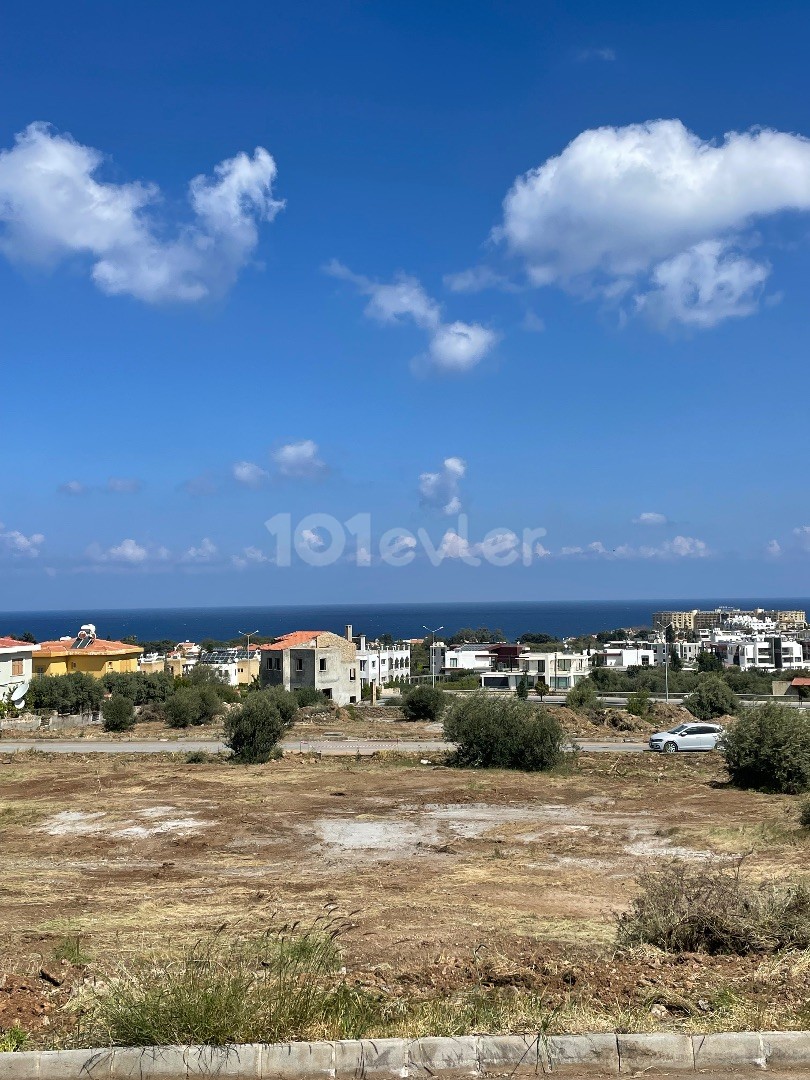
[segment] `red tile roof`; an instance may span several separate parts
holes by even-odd
[[[92,643],[81,649],[72,649],[76,639],[70,638],[65,640],[49,641],[40,643],[40,650],[44,653],[54,655],[72,653],[88,655],[123,653],[139,653],[143,651],[141,647],[119,641],[113,641],[95,638]]]
[[[282,651],[286,649],[298,647],[305,645],[311,642],[325,631],[297,631],[284,635],[271,644],[264,644],[260,646],[260,651]]]
[[[8,649],[19,648],[32,649],[37,648],[32,643],[20,641],[10,637],[0,637],[0,649]]]
[[[804,677],[798,677],[793,679],[791,685],[796,686],[810,686],[810,678]]]

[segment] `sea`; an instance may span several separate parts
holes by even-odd
[[[157,608],[103,610],[0,612],[0,635],[18,636],[27,631],[39,641],[75,634],[83,623],[94,623],[99,637],[116,640],[132,635],[140,641],[173,640],[231,639],[246,633],[276,636],[295,630],[326,630],[343,634],[347,625],[371,638],[387,632],[397,639],[424,637],[426,629],[448,636],[465,627],[498,629],[511,641],[528,632],[540,632],[559,637],[580,635],[604,630],[650,626],[654,610],[712,609],[722,606],[737,608],[810,609],[810,598],[722,597],[707,598],[610,601],[469,602],[414,604],[349,604],[324,606]]]

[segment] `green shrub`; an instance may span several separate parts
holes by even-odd
[[[618,944],[622,946],[649,944],[668,952],[693,952],[746,955],[752,953],[765,953],[788,948],[810,948],[810,892],[803,883],[791,881],[752,883],[742,878],[739,864],[733,868],[694,864],[674,860],[662,868],[642,873],[637,880],[640,890],[630,910],[618,919]]]
[[[650,693],[645,687],[628,696],[627,711],[636,716],[643,718],[649,717],[650,711]]]
[[[566,705],[572,710],[585,713],[593,712],[599,709],[599,700],[596,688],[590,679],[583,679],[570,689],[566,696]]]
[[[0,1052],[6,1053],[13,1052],[19,1052],[26,1048],[29,1041],[29,1035],[16,1022],[12,1027],[0,1032]]]
[[[204,751],[197,750],[199,751],[192,751],[186,754],[185,762],[189,764],[204,764],[216,759],[211,755]]]
[[[731,781],[737,786],[761,790],[797,794],[810,790],[810,717],[802,710],[774,702],[769,702],[744,709],[736,723],[725,733],[721,746]]]
[[[698,719],[705,721],[710,721],[727,714],[735,714],[739,707],[739,701],[722,676],[715,674],[707,674],[700,679],[695,690],[684,699],[684,706]]]
[[[516,697],[521,700],[525,701],[528,697],[528,683],[524,675],[522,676],[517,685],[516,690]]]
[[[323,705],[326,700],[324,694],[319,690],[314,687],[302,687],[292,692],[297,701],[299,707],[306,707],[310,706]]]
[[[222,712],[222,701],[216,689],[212,684],[203,683],[198,685],[180,685],[162,706],[168,726],[175,728],[186,728],[190,726],[199,726],[210,722]]]
[[[402,707],[405,719],[412,721],[424,720],[431,721],[439,721],[446,707],[447,698],[444,692],[437,687],[419,685],[409,688],[404,694],[402,700]]]
[[[280,687],[272,687],[263,691],[275,705],[283,719],[290,724],[294,721],[301,705],[298,694],[286,691]],[[324,698],[322,693],[312,688],[307,688],[313,692],[323,702]]]
[[[32,710],[47,712],[55,711],[62,715],[87,713],[98,711],[104,692],[102,681],[84,673],[77,672],[58,676],[42,676],[32,680],[27,697],[27,704]]]
[[[805,829],[810,830],[810,799],[804,799],[800,805],[799,822],[800,826]]]
[[[138,671],[129,673],[111,672],[104,675],[100,681],[105,691],[111,694],[119,694],[130,699],[136,707],[164,701],[174,690],[174,679],[170,674],[163,672],[148,674]]]
[[[536,771],[554,768],[564,759],[566,738],[563,729],[551,711],[511,698],[497,698],[483,692],[479,692],[454,702],[450,707],[444,721],[444,737],[458,746],[451,758],[452,763],[464,767],[506,768]]]
[[[375,999],[347,985],[340,971],[340,957],[335,942],[338,926],[325,921],[304,932],[296,927],[283,927],[252,938],[228,929],[203,939],[178,955],[159,955],[122,968],[118,978],[105,982],[89,1000],[88,1033],[100,1045],[133,1046],[202,1045],[227,1047],[238,1043],[279,1042],[305,1038],[354,1038],[365,1032]]]
[[[226,718],[225,726],[226,742],[232,751],[234,760],[244,764],[264,763],[277,754],[277,744],[292,723],[282,716],[272,693],[263,691],[250,695],[242,705],[231,710]]]
[[[131,700],[118,694],[114,694],[109,698],[105,699],[101,705],[101,709],[103,720],[103,730],[110,732],[119,732],[129,730],[135,725],[134,706]]]

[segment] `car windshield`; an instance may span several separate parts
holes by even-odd
[[[673,728],[668,730],[668,733],[672,734],[676,734],[681,733],[687,729],[688,725],[686,724],[680,724]]]

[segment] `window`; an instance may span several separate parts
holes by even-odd
[[[366,671],[367,664],[367,660],[361,660],[360,663],[360,670],[362,671]]]
[[[321,658],[319,661],[319,669],[321,672],[325,672],[327,668],[327,662],[326,658]]]
[[[349,677],[351,682],[356,680],[356,669],[354,668],[350,668]]]
[[[296,658],[296,671],[301,672],[303,671],[303,658]]]
[[[22,676],[24,672],[23,669],[23,659],[12,659],[12,676]]]

